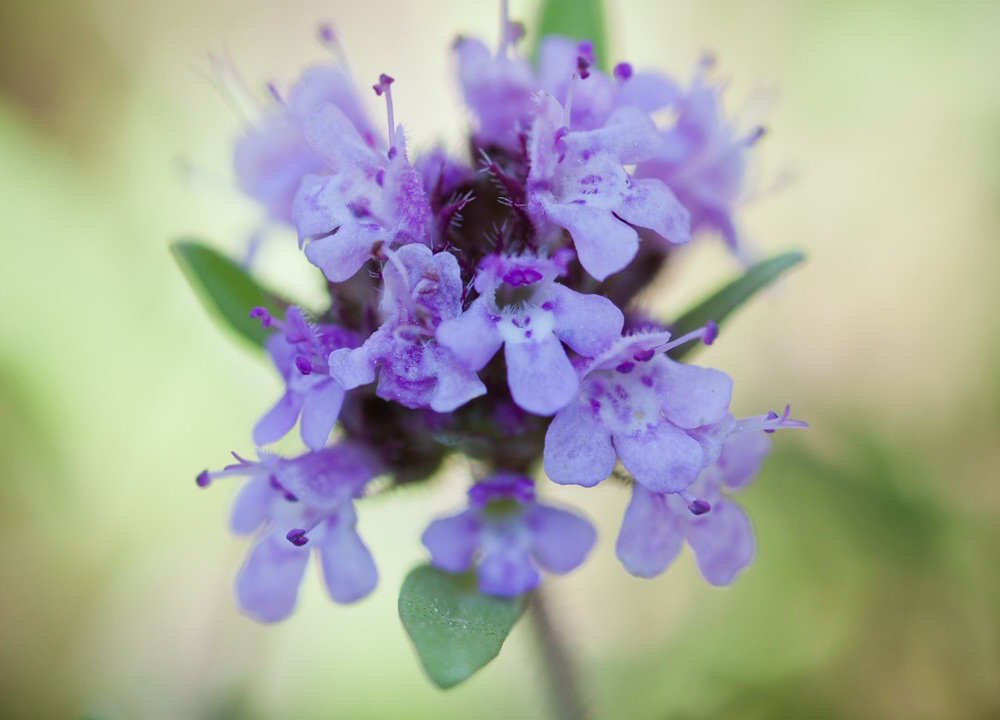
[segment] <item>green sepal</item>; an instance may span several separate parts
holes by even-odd
[[[474,573],[450,574],[423,564],[410,572],[401,587],[398,604],[400,618],[416,649],[422,664],[431,680],[442,689],[450,688],[465,680],[497,656],[508,634],[525,609],[525,597],[506,598],[484,595],[478,590]]]
[[[739,277],[729,283],[686,312],[668,326],[674,337],[678,337],[713,321],[720,326],[729,315],[757,293],[772,283],[788,270],[802,261],[806,256],[800,251],[790,251],[759,262],[751,266]],[[689,342],[668,351],[668,355],[675,360],[679,360],[697,347],[699,343]]]
[[[263,349],[268,332],[261,328],[260,321],[249,317],[250,310],[256,306],[264,307],[273,315],[281,319],[290,303],[265,288],[229,257],[202,243],[191,241],[180,241],[171,244],[171,251],[186,278],[203,304],[220,324],[254,346]]]

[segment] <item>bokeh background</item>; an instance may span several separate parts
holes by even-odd
[[[393,74],[397,115],[418,150],[464,128],[448,47],[457,32],[497,37],[497,3],[487,0],[273,2],[265,0],[3,0],[0,11],[0,716],[15,718],[468,718],[549,717],[539,656],[527,622],[516,627],[497,661],[464,685],[443,693],[426,682],[396,616],[396,592],[407,570],[423,558],[418,537],[428,518],[459,505],[461,482],[364,503],[360,528],[380,563],[381,583],[373,597],[346,609],[328,603],[316,573],[308,574],[296,615],[279,626],[261,627],[234,610],[229,589],[247,545],[224,528],[236,484],[196,490],[195,473],[224,463],[229,450],[249,451],[249,427],[279,390],[271,371],[207,319],[167,252],[170,240],[195,236],[237,253],[261,224],[258,210],[231,187],[230,156],[241,122],[207,78],[209,53],[228,55],[255,89],[272,79],[285,88],[304,66],[328,58],[314,39],[318,21],[334,20],[361,85],[383,71]],[[761,254],[802,247],[809,262],[741,313],[701,360],[734,375],[738,415],[790,403],[813,429],[776,436],[776,450],[744,500],[759,532],[759,559],[731,588],[718,590],[700,581],[687,550],[669,572],[652,582],[630,578],[615,562],[612,542],[628,496],[618,487],[549,493],[591,515],[602,534],[587,566],[549,584],[558,624],[567,633],[594,716],[601,718],[1000,718],[1000,161],[1000,6],[997,2],[636,0],[608,3],[615,56],[687,76],[703,49],[716,52],[730,110],[743,119],[763,118],[771,131],[756,152],[742,227]],[[737,270],[715,239],[690,250],[650,305],[669,316]],[[307,298],[316,281],[299,279],[294,243],[280,232],[266,241],[260,263],[268,279]],[[512,0],[512,16],[532,20],[534,2]]]

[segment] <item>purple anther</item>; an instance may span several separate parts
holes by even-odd
[[[265,308],[256,305],[249,313],[249,317],[252,319],[260,318],[262,329],[270,326],[272,322],[272,318],[269,313]]]
[[[312,373],[313,367],[311,360],[304,355],[299,354],[294,360],[296,367],[302,375],[309,375]]]
[[[589,40],[583,40],[578,44],[577,49],[578,56],[581,56],[588,65],[593,65],[596,61],[594,50],[593,42]]]
[[[767,416],[767,420],[774,420],[779,418],[779,416],[776,412],[772,411],[768,411]],[[773,429],[765,429],[764,432],[769,433],[773,433],[776,431]]]
[[[299,498],[292,493],[286,490],[283,494],[284,499],[289,502],[297,502]]]
[[[379,169],[376,173],[375,178],[376,182],[380,187],[384,187],[385,171],[384,169]]]
[[[652,348],[647,349],[639,351],[633,354],[633,359],[638,362],[647,362],[651,360],[654,356],[656,351]]]
[[[376,95],[380,96],[389,90],[389,86],[394,82],[394,78],[382,72],[379,77],[379,82],[373,86]]]
[[[331,44],[335,42],[335,36],[333,28],[329,23],[324,23],[319,26],[318,33],[319,39],[326,44]]]
[[[766,133],[766,128],[762,126],[758,126],[748,134],[745,139],[745,143],[747,146],[751,146],[761,139]]]
[[[616,366],[615,370],[622,374],[628,374],[635,368],[635,364],[629,361],[625,361]]]
[[[620,81],[628,80],[633,75],[633,68],[628,62],[620,62],[613,68],[613,76]]]
[[[196,478],[196,482],[197,486],[202,488],[207,487],[211,483],[211,479],[208,471],[206,470],[200,473]]]
[[[709,321],[705,326],[704,332],[702,336],[702,342],[706,345],[711,345],[718,336],[718,325],[713,321]]]
[[[286,539],[294,545],[300,547],[308,543],[305,530],[296,528],[289,531],[286,535]]]
[[[504,283],[512,287],[516,287],[533,284],[543,278],[543,274],[532,268],[514,268],[506,273],[502,279]]]
[[[279,91],[276,85],[272,82],[268,82],[266,86],[269,93],[275,101],[279,103],[283,103],[283,100]]]
[[[697,499],[688,505],[688,509],[694,516],[700,516],[708,513],[711,509],[711,505],[706,501],[701,499]]]
[[[393,146],[389,148],[387,155],[388,159],[390,160],[394,159],[397,154],[397,148],[394,144]]]
[[[577,72],[580,78],[584,79],[588,78],[590,74],[589,72],[590,62],[583,55],[577,57]]]

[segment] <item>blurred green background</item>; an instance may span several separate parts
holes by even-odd
[[[361,530],[378,560],[382,582],[373,597],[346,609],[328,603],[316,574],[309,572],[295,616],[277,627],[258,626],[235,611],[229,589],[247,546],[224,527],[236,484],[196,490],[195,473],[224,463],[228,450],[250,451],[249,426],[278,394],[278,379],[206,318],[166,250],[176,237],[200,237],[236,252],[259,225],[258,210],[232,189],[229,161],[240,122],[206,78],[208,52],[228,54],[254,88],[274,79],[283,87],[325,52],[313,41],[317,21],[334,20],[361,86],[384,70],[395,76],[396,113],[418,151],[464,128],[448,47],[457,32],[496,38],[496,3],[453,0],[343,2],[4,0],[0,8],[0,717],[189,718],[541,718],[548,717],[540,661],[528,624],[516,627],[498,660],[463,686],[443,693],[426,682],[396,616],[396,591],[408,568],[423,558],[418,536],[430,517],[459,505],[462,482],[363,504]],[[1000,43],[1000,4],[993,2],[615,1],[609,29],[617,57],[686,76],[703,49],[716,51],[731,111],[743,119],[763,118],[771,131],[756,153],[742,224],[761,253],[802,247],[809,263],[737,316],[711,351],[697,358],[735,376],[738,415],[791,403],[812,430],[781,434],[758,482],[742,496],[759,532],[759,560],[731,589],[717,590],[700,581],[689,553],[654,582],[629,578],[613,558],[614,535],[628,497],[620,488],[552,489],[550,497],[585,510],[602,534],[585,568],[548,583],[559,624],[569,636],[594,715],[601,718],[1000,718],[1000,249]],[[709,240],[690,250],[650,307],[669,315],[737,269],[716,242]],[[283,235],[264,246],[264,273],[286,289],[303,263]],[[535,4],[513,0],[513,17],[531,19]]]

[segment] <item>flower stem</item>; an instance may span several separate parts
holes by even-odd
[[[531,595],[529,610],[535,634],[541,650],[541,659],[549,690],[552,716],[561,720],[584,720],[590,716],[583,697],[569,649],[554,623],[549,604],[542,587],[538,587]]]

